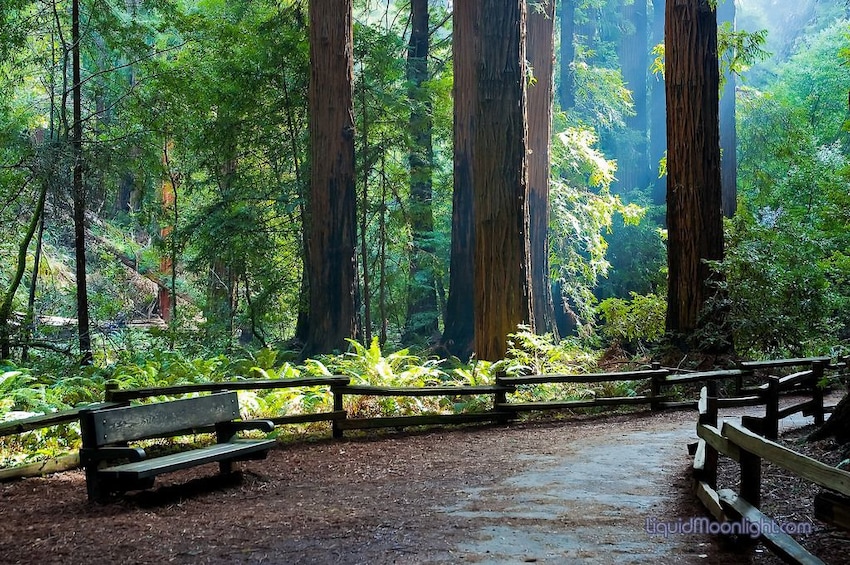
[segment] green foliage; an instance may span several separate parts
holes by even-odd
[[[814,237],[806,226],[785,220],[774,222],[763,216],[760,221],[743,210],[732,221],[727,234],[728,248],[724,260],[718,267],[723,275],[721,303],[712,304],[714,308],[728,308],[728,318],[738,352],[743,355],[776,357],[821,354],[845,332],[848,301],[846,274],[839,276],[845,280],[834,279],[835,261],[847,263],[845,256],[824,257],[824,242]]]
[[[723,284],[729,300],[714,307],[728,309],[739,352],[767,355],[823,351],[847,335],[846,313],[850,298],[846,269],[850,246],[847,226],[850,221],[850,193],[846,190],[850,177],[850,160],[847,155],[846,114],[846,71],[835,57],[847,46],[846,24],[839,23],[812,37],[788,61],[777,69],[775,81],[763,92],[747,91],[739,107],[739,212],[729,227],[726,258],[720,268],[726,278]]]
[[[595,353],[581,346],[576,340],[565,339],[556,344],[551,334],[535,335],[527,326],[520,326],[517,332],[508,336],[508,351],[504,360],[496,363],[492,370],[505,372],[510,375],[583,372],[595,364]]]
[[[550,226],[550,265],[557,279],[562,281],[563,292],[575,306],[585,335],[589,335],[593,326],[596,300],[594,292],[601,278],[607,275],[610,265],[606,257],[608,246],[606,236],[612,231],[615,217],[619,215],[625,224],[638,224],[642,218],[645,210],[636,204],[624,204],[618,195],[611,194],[609,187],[614,178],[615,164],[604,157],[595,147],[597,138],[590,129],[568,128],[556,136],[557,141],[553,145],[553,167],[556,174],[550,190],[551,221]]]
[[[613,341],[625,344],[631,344],[637,342],[655,342],[664,336],[665,330],[666,306],[666,299],[655,294],[643,295],[632,292],[630,300],[618,298],[609,298],[602,301],[598,306],[603,322],[601,328],[603,336]]]

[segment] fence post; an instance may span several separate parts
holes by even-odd
[[[768,387],[765,401],[766,405],[764,422],[763,427],[763,434],[767,439],[774,440],[778,439],[779,419],[779,405],[780,379],[778,376],[768,375]]]
[[[812,411],[815,423],[818,427],[823,424],[825,419],[824,408],[824,390],[819,383],[824,379],[825,365],[825,361],[816,361],[812,363],[812,389],[813,407]]]
[[[499,405],[503,405],[507,404],[507,394],[508,390],[515,390],[515,385],[506,385],[503,379],[507,378],[507,373],[504,371],[500,371],[496,373],[495,380],[495,385],[500,388],[494,394],[493,412],[508,412],[503,408],[499,408]],[[499,416],[497,423],[502,424],[506,424],[516,417],[516,413]]]
[[[700,413],[697,421],[701,424],[717,428],[718,413],[717,392],[717,383],[710,379],[705,386],[706,396],[705,413]],[[703,473],[701,480],[708,484],[712,489],[716,490],[717,486],[717,471],[718,451],[706,442]]]
[[[118,391],[119,387],[118,383],[107,383],[105,386],[104,397],[104,401],[108,402],[112,401],[114,392]]]
[[[333,395],[333,408],[334,412],[343,411],[343,393],[340,386],[336,385],[331,385],[331,391]],[[339,421],[335,416],[332,422],[332,437],[336,439],[341,439],[343,436],[343,430],[338,423]],[[347,418],[347,413],[344,417]]]
[[[761,458],[741,448],[740,451],[740,496],[757,509],[760,505]],[[745,428],[758,434],[760,430],[755,430],[750,427],[755,421],[747,419],[742,419]]]
[[[662,383],[665,377],[660,375],[653,374],[650,378],[650,407],[651,411],[657,411],[661,409],[660,398],[659,399]],[[657,362],[653,362],[651,365],[651,369],[655,371],[661,369],[661,365]]]

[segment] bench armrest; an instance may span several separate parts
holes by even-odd
[[[127,459],[132,462],[141,461],[147,458],[146,452],[142,448],[136,447],[102,447],[97,449],[91,448],[80,448],[80,462],[83,467],[87,466],[91,464],[96,464],[101,462],[122,459]]]
[[[264,420],[258,419],[256,420],[249,420],[225,422],[216,424],[216,434],[219,442],[223,442],[230,441],[235,436],[237,432],[249,430],[259,430],[268,433],[274,430],[275,424],[270,420]]]

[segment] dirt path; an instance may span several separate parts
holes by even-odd
[[[0,563],[302,563],[306,564],[535,563],[669,563],[734,564],[748,561],[719,549],[708,535],[651,536],[646,530],[647,520],[668,523],[704,515],[691,496],[686,444],[694,438],[694,413],[688,412],[624,415],[568,421],[529,422],[505,427],[481,427],[333,441],[299,442],[272,452],[268,460],[248,463],[242,484],[219,487],[202,477],[215,470],[207,467],[163,477],[158,491],[138,494],[109,505],[88,505],[82,473],[74,472],[0,485]]]

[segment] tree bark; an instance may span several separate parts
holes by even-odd
[[[73,122],[71,134],[71,141],[73,160],[73,214],[75,241],[76,293],[80,361],[81,365],[90,365],[93,360],[91,344],[87,290],[86,269],[85,217],[86,197],[83,173],[82,126],[82,91],[80,53],[80,9],[79,0],[72,0],[72,104]]]
[[[624,20],[634,26],[621,36],[619,56],[624,80],[632,95],[634,115],[626,117],[626,126],[633,135],[623,136],[616,142],[618,166],[617,171],[617,184],[622,191],[647,188],[653,179],[648,153],[647,110],[647,76],[649,67],[648,48],[647,0],[635,0],[632,4],[623,7]]]
[[[507,347],[507,335],[516,331],[519,324],[528,323],[532,320],[530,274],[528,246],[527,157],[525,25],[526,0],[482,0],[481,37],[477,73],[478,84],[476,110],[475,146],[473,160],[475,223],[475,351],[479,359],[495,361],[504,357]]]
[[[559,58],[560,70],[559,102],[562,110],[571,109],[575,104],[575,74],[573,65],[575,54],[574,34],[575,30],[575,5],[577,0],[561,0],[560,19],[560,54]]]
[[[657,205],[662,205],[666,202],[667,182],[667,176],[658,176],[658,169],[667,149],[667,135],[665,78],[657,74],[652,81],[650,91],[650,140],[649,157],[651,166],[654,172],[653,179],[652,202]],[[665,0],[653,0],[653,12],[651,42],[653,46],[664,42]]]
[[[455,0],[453,14],[454,116],[454,177],[449,290],[444,320],[445,326],[441,341],[442,351],[466,361],[472,355],[474,331],[474,267],[475,231],[473,199],[473,136],[475,129],[475,105],[477,85],[475,61],[478,40],[479,0]]]
[[[309,92],[309,109],[311,152],[311,171],[310,228],[308,246],[309,256],[310,318],[308,339],[302,352],[302,357],[346,349],[346,339],[356,336],[355,294],[356,278],[355,255],[356,225],[354,166],[353,73],[352,0],[312,0],[309,4],[311,70]]]
[[[40,190],[35,209],[27,230],[18,248],[16,268],[7,290],[0,305],[0,359],[8,359],[11,352],[9,322],[11,317],[13,300],[21,282],[26,269],[26,257],[29,246],[41,222],[47,190],[47,182],[44,182]],[[37,271],[39,265],[35,264],[33,271]]]
[[[409,155],[410,187],[410,203],[409,207],[412,242],[408,276],[407,317],[403,341],[408,342],[417,339],[429,339],[438,329],[438,315],[434,267],[434,222],[432,204],[432,184],[433,158],[431,104],[427,87],[430,40],[428,0],[411,0],[411,30],[407,63],[408,96],[411,107],[409,130],[412,144]]]
[[[533,296],[534,330],[538,333],[552,333],[557,337],[557,329],[554,319],[554,308],[551,290],[548,255],[549,191],[552,117],[554,89],[554,34],[555,0],[549,0],[537,9],[530,8],[527,24],[527,58],[532,67],[535,81],[528,89],[528,142],[529,146],[528,167],[529,232],[532,298]]]
[[[720,129],[721,163],[722,203],[724,216],[731,218],[735,213],[737,205],[737,158],[736,147],[737,143],[736,126],[736,75],[732,72],[726,71],[724,86],[720,98]],[[720,23],[729,22],[733,31],[736,29],[736,9],[734,0],[725,0],[717,5],[717,15]]]
[[[719,92],[719,71],[717,55],[717,16],[707,0],[669,0],[666,9],[666,36],[665,61],[668,114],[668,189],[667,200],[668,248],[668,297],[667,330],[673,332],[689,333],[697,328],[700,314],[710,294],[708,286],[712,273],[706,261],[721,260],[723,256],[718,102]]]

